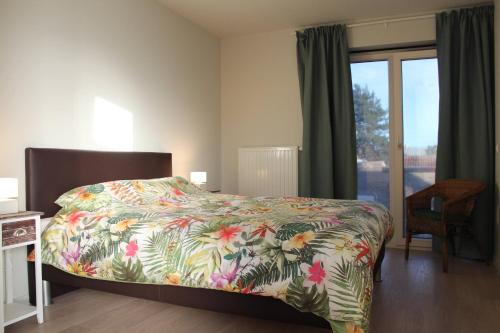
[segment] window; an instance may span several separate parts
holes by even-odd
[[[403,139],[404,145],[403,156],[403,163],[404,171],[403,176],[404,198],[433,184],[435,180],[436,156],[438,134],[439,106],[439,94],[437,58],[421,59],[402,60],[402,101],[403,123]],[[421,238],[430,238],[430,236],[416,235]],[[406,213],[403,218],[406,225]]]
[[[439,94],[437,64],[435,50],[411,51],[358,54],[352,57],[351,66],[357,141],[358,175],[358,200],[378,201],[390,208],[395,220],[395,235],[393,245],[404,245],[404,198],[409,195],[434,183],[437,140]],[[427,239],[416,240],[416,245],[431,246]]]
[[[357,153],[358,179],[358,200],[377,201],[390,208],[389,185],[389,76],[389,63],[386,59],[382,61],[376,61],[353,63],[351,66],[356,127]]]

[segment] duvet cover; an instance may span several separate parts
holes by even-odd
[[[80,187],[64,194],[55,202],[62,207],[42,234],[43,263],[52,265],[69,273],[90,278],[137,283],[180,285],[188,287],[218,289],[228,292],[247,293],[277,298],[302,311],[311,312],[326,319],[331,324],[333,332],[368,332],[373,283],[372,278],[374,264],[383,242],[389,240],[393,231],[392,219],[386,208],[379,204],[366,202],[292,197],[250,197],[208,193],[179,177],[157,179],[115,181]]]

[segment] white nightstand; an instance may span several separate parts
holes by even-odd
[[[41,231],[40,216],[44,213],[36,212],[19,212],[11,214],[0,214],[0,222],[2,233],[0,245],[0,295],[5,295],[5,297],[0,303],[0,332],[4,332],[4,327],[11,324],[31,316],[37,315],[38,323],[43,323],[42,279],[41,260]],[[15,248],[29,245],[35,245],[35,265],[36,287],[36,306],[31,306],[28,302],[24,303],[14,302],[12,293],[13,283],[11,260],[9,250]],[[4,254],[6,260],[4,265]]]

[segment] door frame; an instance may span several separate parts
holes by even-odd
[[[436,58],[436,48],[430,49],[380,51],[359,53],[351,55],[351,63],[378,61],[388,61],[389,103],[389,180],[390,202],[390,212],[394,219],[394,235],[391,241],[386,245],[389,247],[404,248],[405,244],[405,236],[403,230],[404,206],[404,169],[403,160],[404,156],[403,109],[402,82],[402,60],[410,60]],[[412,238],[411,247],[426,250],[431,250],[432,243],[430,239],[424,239]]]

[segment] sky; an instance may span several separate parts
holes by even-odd
[[[407,147],[423,148],[437,144],[439,95],[438,80],[437,59],[402,60],[403,121],[404,143]],[[353,85],[358,84],[362,86],[368,86],[368,89],[374,92],[379,99],[383,108],[388,109],[389,103],[389,94],[388,61],[371,61],[373,62],[352,63],[351,68]]]

